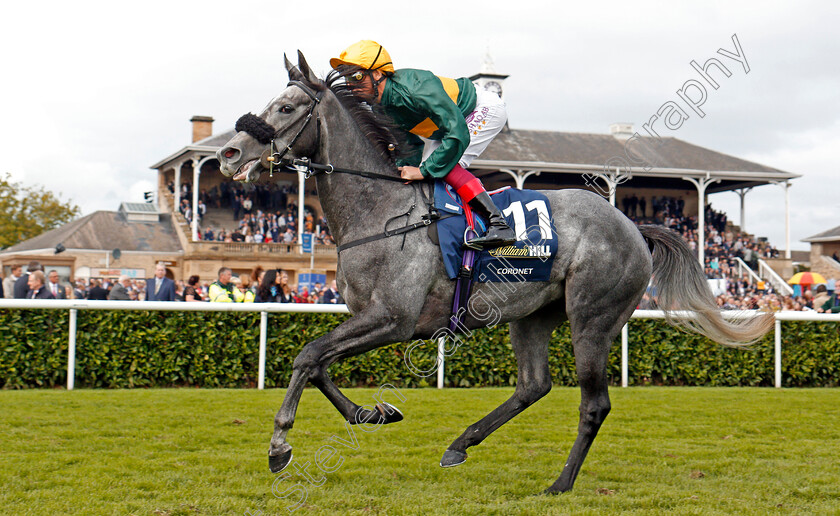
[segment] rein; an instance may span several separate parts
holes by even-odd
[[[301,81],[293,80],[286,86],[297,86],[307,94],[312,101],[301,127],[289,143],[278,153],[275,141],[281,131],[276,131],[265,121],[250,113],[242,116],[237,122],[235,127],[236,131],[244,131],[262,144],[270,144],[260,158],[260,162],[263,167],[268,169],[272,178],[275,166],[306,171],[303,178],[307,179],[318,174],[343,173],[378,180],[386,180],[405,184],[418,185],[421,196],[427,207],[428,213],[421,216],[421,221],[388,231],[388,227],[391,222],[402,217],[408,217],[417,206],[413,203],[407,212],[388,219],[385,223],[383,233],[372,235],[337,246],[337,252],[378,240],[394,236],[403,235],[403,247],[407,233],[424,227],[455,215],[450,213],[442,217],[434,206],[433,191],[427,196],[423,190],[422,183],[407,183],[403,178],[367,171],[339,168],[329,164],[312,163],[309,158],[294,158],[286,156],[301,136],[313,118],[314,111],[323,96],[323,90],[315,92]],[[316,116],[316,149],[320,143],[320,116]],[[393,144],[388,148],[393,151]]]
[[[336,247],[337,253],[367,243],[399,235],[404,235],[403,242],[404,247],[406,233],[425,227],[455,215],[456,214],[447,214],[442,217],[434,206],[433,192],[426,194],[423,189],[424,182],[414,182],[408,183],[402,178],[372,172],[349,169],[337,168],[330,164],[324,164],[312,163],[309,158],[282,158],[281,164],[288,167],[306,169],[304,176],[306,179],[321,173],[325,174],[342,173],[373,179],[386,180],[417,186],[424,203],[427,207],[428,213],[421,216],[421,221],[403,226],[393,230],[388,230],[388,226],[395,220],[404,217],[408,217],[417,206],[413,203],[407,212],[388,219],[385,223],[383,232],[378,234],[351,241]]]

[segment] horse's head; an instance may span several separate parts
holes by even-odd
[[[297,68],[284,56],[290,80],[289,85],[257,116],[250,113],[242,116],[236,123],[237,134],[217,152],[221,172],[226,176],[249,182],[257,180],[262,172],[268,169],[272,160],[279,165],[280,159],[310,157],[319,149],[320,129],[316,109],[326,88],[323,82],[313,73],[301,52],[298,52],[299,64]]]

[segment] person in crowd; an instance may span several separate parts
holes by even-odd
[[[67,297],[66,292],[64,288],[60,283],[59,275],[56,270],[51,270],[48,275],[48,281],[46,286],[56,299],[66,299]]]
[[[271,269],[263,272],[261,281],[259,283],[254,301],[258,303],[264,303],[279,302],[278,297],[280,293],[280,276],[279,271],[275,269]]]
[[[104,287],[103,289],[101,280],[97,279],[91,279],[91,287],[88,296],[88,300],[107,300],[109,292]]]
[[[200,287],[198,285],[200,279],[198,275],[192,275],[188,280],[185,288],[183,293],[184,301],[187,302],[199,302],[204,301],[200,291]]]
[[[426,70],[404,69],[396,70],[387,51],[378,43],[365,39],[348,47],[338,57],[330,60],[331,67],[339,71],[357,96],[369,103],[379,104],[396,124],[411,133],[409,142],[417,150],[400,164],[401,177],[407,180],[421,180],[428,177],[443,178],[471,208],[488,222],[486,234],[466,242],[465,246],[480,249],[512,244],[516,239],[515,234],[484,188],[480,180],[467,170],[472,161],[480,155],[505,126],[507,119],[506,104],[497,94],[483,89],[477,89],[468,78],[452,79],[439,77]]]
[[[830,295],[828,294],[826,285],[821,284],[816,287],[816,293],[811,301],[812,307],[816,312],[822,312],[822,306],[830,299]]]
[[[26,273],[22,274],[16,281],[14,285],[14,298],[19,299],[23,299],[28,298],[30,289],[29,284],[29,276],[36,271],[43,271],[43,268],[39,261],[34,260],[29,262]]]
[[[211,284],[208,295],[210,302],[243,302],[245,297],[243,293],[232,283],[232,270],[227,267],[221,267],[218,272],[218,279]]]
[[[319,304],[323,302],[323,293],[327,290],[320,282],[316,282],[313,289],[313,294],[315,295],[315,299],[312,303]]]
[[[296,238],[292,228],[287,225],[287,229],[285,234],[283,236],[283,242],[286,243],[294,243]]]
[[[840,281],[835,282],[835,289],[832,294],[828,294],[827,289],[821,293],[820,288],[824,288],[825,286],[821,284],[818,288],[818,294],[815,298],[814,306],[817,312],[822,313],[840,313],[840,296],[838,293],[838,286],[840,286]],[[821,294],[825,294],[822,297]]]
[[[287,273],[281,269],[278,272],[278,279],[279,291],[275,302],[286,303],[293,303],[298,302],[295,295],[295,291],[289,283],[289,278]]]
[[[28,286],[28,290],[27,299],[56,299],[45,285],[45,276],[43,272],[39,270],[34,270],[27,276]]]
[[[244,296],[242,301],[247,303],[254,302],[255,292],[252,288],[252,282],[249,274],[243,274],[239,276],[239,283],[238,287]]]
[[[182,280],[175,280],[175,301],[180,302],[184,302],[184,296],[185,282]]]
[[[265,272],[262,266],[258,265],[251,271],[252,288],[255,294],[259,287],[262,282]]]
[[[76,278],[76,279],[73,291],[73,299],[86,299],[88,290],[87,283],[84,278]]]
[[[131,289],[132,281],[127,275],[121,275],[115,285],[111,289],[108,295],[108,300],[116,300],[127,301],[132,300]]]
[[[334,279],[330,284],[330,288],[324,292],[323,297],[323,303],[328,304],[343,304],[344,301],[337,289],[337,284]]]
[[[7,277],[3,279],[2,285],[3,287],[3,297],[7,299],[14,299],[14,288],[17,281],[23,274],[21,264],[15,264],[11,266],[11,273]]]
[[[146,294],[145,299],[148,301],[175,301],[175,286],[174,281],[166,277],[166,267],[162,262],[157,262],[155,269],[155,276],[147,280],[145,290]]]

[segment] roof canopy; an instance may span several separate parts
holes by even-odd
[[[581,175],[605,173],[605,168],[613,172],[614,166],[622,166],[622,172],[631,174],[630,186],[687,187],[682,181],[684,177],[720,179],[706,189],[710,193],[746,188],[772,183],[784,182],[802,176],[711,150],[674,138],[660,138],[636,136],[628,139],[606,134],[592,134],[567,132],[508,129],[501,132],[470,168],[487,172],[481,174],[483,178],[503,180],[507,174],[498,170],[540,172],[540,183],[584,184]],[[231,129],[187,146],[155,164],[150,168],[161,169],[177,165],[195,156],[210,156],[237,133]]]

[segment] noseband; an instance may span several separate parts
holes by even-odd
[[[312,119],[315,107],[319,104],[323,95],[323,90],[315,92],[301,81],[294,80],[289,82],[287,86],[296,86],[309,96],[312,102],[301,126],[297,133],[281,152],[277,152],[277,147],[275,142],[281,130],[276,130],[269,124],[257,116],[250,113],[240,116],[235,125],[235,130],[245,132],[254,138],[262,145],[270,145],[262,155],[260,161],[263,166],[268,169],[272,178],[274,166],[287,166],[292,164],[292,159],[285,157],[306,129]],[[316,149],[320,144],[320,117],[317,117],[316,126]]]

